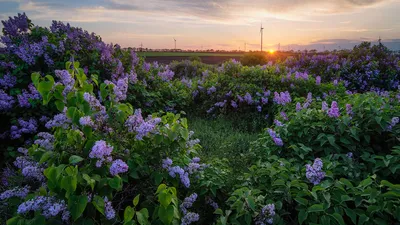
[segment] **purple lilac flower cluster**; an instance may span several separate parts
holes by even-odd
[[[107,197],[104,197],[105,208],[104,209],[105,212],[104,212],[107,219],[110,220],[114,218],[115,218],[116,213],[114,208],[113,208],[111,200],[110,202]]]
[[[285,92],[279,92],[281,93],[275,92],[274,95],[274,102],[277,104],[281,105],[285,105],[291,102],[292,100],[289,92],[287,91]]]
[[[312,102],[312,94],[310,91],[307,96],[306,102],[303,104],[302,109],[307,109],[310,105]]]
[[[75,83],[75,80],[70,73],[66,70],[55,70],[55,75],[60,79],[61,85],[62,83],[65,87],[63,91],[63,96],[66,97],[68,93],[72,91]]]
[[[190,187],[190,182],[189,175],[193,174],[202,170],[207,166],[204,164],[199,164],[200,160],[200,158],[196,157],[191,160],[191,161],[187,167],[182,168],[179,166],[172,166],[173,162],[170,158],[167,158],[162,161],[162,167],[167,170],[168,170],[169,175],[174,178],[175,178],[178,174],[182,184],[187,188]]]
[[[333,101],[331,104],[331,109],[330,107],[327,111],[328,116],[332,118],[338,118],[340,115],[340,113],[338,105],[336,101]]]
[[[393,117],[390,123],[387,128],[387,130],[391,131],[393,127],[397,125],[398,124],[400,120],[399,117]]]
[[[255,222],[256,225],[260,225],[273,224],[273,217],[274,217],[276,213],[275,212],[275,205],[273,204],[268,204],[262,208],[261,212],[257,217],[257,218]]]
[[[112,160],[111,154],[113,150],[113,147],[102,140],[98,140],[100,141],[96,141],[90,153],[89,152],[89,157],[94,159],[98,159],[96,163],[96,167],[101,167],[103,162],[105,161],[107,162],[111,162]]]
[[[13,107],[13,105],[15,102],[14,98],[6,93],[5,92],[4,90],[0,90],[0,111],[4,111],[9,110]]]
[[[243,98],[245,102],[249,105],[253,104],[253,100],[251,94],[247,92],[246,93]]]
[[[302,107],[300,102],[297,102],[296,105],[296,111],[298,112],[302,110]]]
[[[319,184],[321,181],[325,176],[325,172],[322,171],[323,165],[323,163],[321,159],[320,158],[316,158],[312,166],[309,164],[306,165],[306,176],[309,181],[315,185]]]
[[[41,99],[40,93],[37,91],[33,84],[29,84],[28,87],[29,91],[25,90],[22,90],[22,94],[17,96],[19,104],[20,107],[24,108],[28,108],[32,105],[31,104],[29,100],[37,100]]]
[[[210,197],[207,197],[205,202],[207,203],[205,204],[209,204],[212,208],[213,206],[214,210],[217,210],[219,207],[217,203]]]
[[[199,220],[199,215],[196,213],[188,212],[188,209],[192,207],[193,204],[196,200],[198,196],[196,193],[194,193],[188,197],[186,197],[180,206],[181,211],[184,216],[183,217],[181,221],[181,225],[188,225]]]
[[[17,197],[23,199],[28,195],[30,188],[29,186],[27,186],[20,188],[21,187],[17,187],[13,189],[4,191],[4,192],[0,194],[0,200],[5,200],[13,197]]]
[[[1,77],[0,80],[0,86],[4,89],[6,89],[11,88],[15,86],[17,82],[17,78],[16,77],[9,74],[5,74],[2,79]]]
[[[42,148],[49,151],[54,149],[54,146],[53,146],[55,139],[53,135],[49,133],[45,132],[41,132],[37,134],[38,139],[35,140],[34,143],[35,144],[39,145]]]
[[[316,85],[320,85],[321,83],[321,78],[322,77],[318,76],[316,78]]]
[[[115,95],[115,101],[117,102],[125,100],[127,96],[128,84],[128,77],[124,77],[126,78],[121,78],[116,81],[116,83],[106,80],[104,83],[108,84],[113,86],[113,90]]]
[[[149,116],[145,121],[142,116],[141,109],[136,109],[134,115],[129,116],[125,123],[125,125],[128,129],[129,132],[136,132],[136,136],[134,137],[138,140],[141,140],[150,133],[155,132],[156,130],[156,126],[161,122],[161,118],[152,118],[152,116]]]
[[[164,70],[159,72],[158,71],[158,75],[163,81],[167,81],[167,82],[172,80],[175,75],[175,73],[167,66],[165,66]]]
[[[207,90],[207,94],[210,95],[216,92],[216,87],[213,86],[211,87]]]
[[[90,127],[95,128],[95,125],[91,117],[89,116],[84,116],[80,118],[79,121],[80,125],[85,126],[86,126]]]
[[[31,134],[36,133],[38,125],[37,126],[37,121],[34,119],[32,118],[28,120],[18,119],[18,121],[19,127],[14,125],[15,126],[12,126],[10,131],[11,139],[17,139],[21,137],[23,133],[24,134]]]
[[[347,116],[348,114],[351,118],[353,114],[352,108],[352,105],[350,104],[346,104],[346,110]]]
[[[115,176],[119,174],[119,173],[123,173],[127,172],[129,168],[127,164],[123,161],[120,159],[118,159],[113,161],[111,167],[110,166],[110,171],[111,175]]]
[[[62,112],[64,113],[57,114],[52,118],[54,119],[49,120],[45,125],[45,127],[49,129],[53,128],[60,127],[64,129],[68,129],[71,123],[72,123],[71,119],[68,118],[66,114],[66,112]]]
[[[31,211],[41,211],[41,214],[48,219],[56,216],[61,215],[62,220],[66,222],[68,221],[70,217],[70,213],[67,209],[67,205],[65,204],[64,200],[58,200],[53,197],[41,196],[37,196],[23,203],[18,206],[17,214],[25,214]]]
[[[283,142],[281,138],[279,136],[274,130],[270,129],[267,130],[269,134],[277,146],[283,146]]]

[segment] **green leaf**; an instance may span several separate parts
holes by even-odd
[[[315,212],[320,212],[324,211],[324,208],[322,204],[315,204],[311,206],[310,206],[307,211],[308,213]]]
[[[137,217],[137,221],[138,221],[140,225],[146,225],[150,224],[148,220],[149,214],[148,215],[148,210],[145,208],[141,209],[140,211],[136,212]]]
[[[255,202],[253,198],[254,197],[249,196],[247,199],[247,202],[250,208],[254,211],[255,209]]]
[[[361,225],[368,221],[369,221],[369,216],[368,218],[365,214],[361,214],[363,215],[360,215],[358,223],[358,225]]]
[[[215,210],[214,213],[215,214],[219,215],[223,215],[223,211],[219,208]]]
[[[62,178],[61,183],[61,187],[67,191],[69,193],[71,193],[75,191],[77,186],[77,180],[76,176],[66,176]]]
[[[111,188],[118,190],[122,189],[122,180],[119,176],[115,176],[114,178],[109,179],[108,184],[109,184]]]
[[[347,216],[349,216],[354,224],[356,224],[357,215],[356,214],[353,210],[348,208],[344,208],[345,211]]]
[[[134,216],[135,212],[133,208],[131,206],[127,206],[124,212],[124,222],[128,222],[132,220]]]
[[[6,225],[19,225],[21,220],[23,221],[23,218],[22,218],[18,216],[11,218],[6,221]]]
[[[370,185],[371,183],[372,185],[372,181],[373,182],[371,178],[368,178],[360,182],[359,186],[361,187],[365,187]]]
[[[63,111],[65,106],[64,102],[60,101],[61,100],[56,100],[55,103],[56,106],[59,111],[62,112]]]
[[[308,213],[304,210],[300,210],[299,214],[298,215],[298,221],[300,225],[307,219],[308,215]]]
[[[26,224],[28,225],[45,225],[46,223],[46,219],[45,217],[41,215],[38,215],[36,216],[31,220]]]
[[[105,205],[104,199],[97,195],[96,194],[93,198],[92,203],[94,206],[100,213],[104,215],[104,211]]]
[[[52,151],[48,151],[44,153],[40,159],[39,163],[41,164],[48,161],[54,153]]]
[[[172,195],[168,193],[165,191],[161,192],[158,196],[158,198],[162,206],[164,206],[164,208],[167,208],[170,204],[172,200]]]
[[[136,207],[138,205],[140,197],[140,194],[138,194],[133,200],[133,205]]]
[[[73,195],[69,197],[68,203],[68,207],[71,214],[72,219],[75,221],[81,216],[85,209],[87,204],[88,200],[87,196],[75,196]]]
[[[161,221],[166,225],[172,224],[171,223],[173,218],[174,212],[174,207],[171,205],[170,204],[167,208],[161,207],[158,208],[158,215]]]
[[[32,73],[31,76],[32,83],[33,83],[35,87],[37,87],[41,76],[39,73],[35,72],[36,73]]]
[[[298,197],[297,198],[296,196],[295,201],[302,205],[307,206],[308,204],[308,200],[304,198]]]
[[[329,216],[333,217],[339,224],[340,225],[345,225],[345,223],[342,217],[339,213],[334,213]]]
[[[76,155],[72,155],[69,159],[69,163],[72,164],[76,164],[84,160],[85,159],[81,157]]]

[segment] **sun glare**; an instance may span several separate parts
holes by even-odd
[[[276,52],[272,49],[270,49],[269,52],[270,54],[274,54],[272,53]]]

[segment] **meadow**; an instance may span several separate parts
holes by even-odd
[[[1,154],[0,223],[9,225],[48,224],[122,224],[126,225],[171,224],[261,225],[270,224],[399,224],[400,216],[400,58],[383,45],[364,42],[353,49],[323,54],[297,54],[277,60],[271,60],[262,53],[245,54],[238,60],[232,59],[217,65],[210,65],[197,60],[174,61],[168,64],[146,61],[145,55],[114,45],[104,43],[98,35],[55,20],[49,28],[34,25],[24,13],[1,22],[4,26],[1,42],[5,47],[0,55],[0,148]]]

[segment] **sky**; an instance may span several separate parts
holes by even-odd
[[[174,37],[177,41],[177,48],[184,49],[204,49],[243,50],[260,50],[260,29],[261,23],[264,28],[263,35],[264,50],[272,49],[278,50],[279,43],[281,50],[291,49],[296,50],[309,49],[328,50],[350,48],[363,41],[375,42],[381,37],[382,41],[393,50],[400,50],[400,0],[29,0],[0,0],[0,21],[24,11],[35,25],[50,26],[52,20],[59,20],[100,35],[105,42],[117,43],[124,47],[139,47],[142,43],[144,47],[156,49],[174,48]]]

